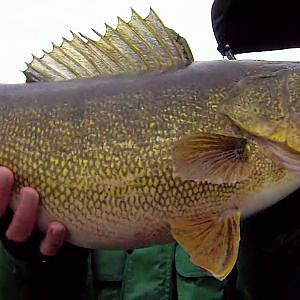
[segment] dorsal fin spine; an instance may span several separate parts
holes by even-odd
[[[100,56],[99,55],[99,51],[107,57],[109,58],[102,50],[101,48],[100,50],[96,42],[96,41],[93,40],[86,36],[81,33],[79,33],[82,37],[86,39],[89,43],[89,47],[95,56],[109,69],[112,74],[114,71],[111,65]],[[90,45],[91,45],[98,49],[98,51],[95,51]]]
[[[152,45],[145,40],[143,36],[142,36],[137,32],[133,26],[129,26],[129,24],[123,21],[125,26],[133,32],[133,34],[135,34],[139,40],[143,42],[143,44],[147,46],[148,49],[150,49],[153,56],[153,58],[154,56],[156,60],[159,64],[159,58],[154,50]],[[146,61],[145,59],[145,64],[150,67]],[[143,58],[142,52],[141,55]]]
[[[43,57],[38,59],[41,64],[45,65],[46,68],[52,70],[59,76],[63,78],[63,79],[67,79],[67,77],[65,75],[58,71],[54,68],[50,66],[48,65],[50,64],[45,63],[42,58],[46,55],[50,55],[48,54],[50,53],[44,50],[42,50],[44,54]]]
[[[92,30],[100,39],[104,36],[103,35],[99,33],[96,29],[92,28]]]
[[[171,36],[170,31],[167,27],[166,29],[166,33],[167,33],[169,37],[172,42],[172,43],[176,49],[179,56],[184,60],[184,57],[178,46],[174,41],[174,40]],[[162,27],[165,27],[161,19],[160,18],[150,6],[150,12],[149,17],[151,13],[152,14],[157,18],[160,23]],[[171,57],[173,57],[172,54]]]
[[[167,51],[169,58],[173,64],[174,62],[173,57],[171,52],[170,52],[168,48],[160,37],[161,36],[157,35],[153,27],[149,24],[148,20],[147,20],[149,16],[145,19],[145,25],[152,34],[156,39],[159,44],[159,46]],[[137,12],[136,15],[142,22],[143,20],[143,19]],[[151,11],[150,12],[151,14]]]
[[[73,38],[74,42],[76,38],[76,42],[80,44],[90,55],[95,55],[95,54],[89,46],[83,40],[79,38],[79,36],[71,31],[71,33],[74,39]],[[73,46],[79,53],[84,56],[95,69],[97,72],[101,73],[102,71],[96,63],[85,53],[74,43]]]
[[[41,59],[43,58],[39,58],[33,55],[34,59],[46,68],[47,70],[52,71],[54,71],[52,72],[58,75],[56,76],[59,76],[64,79],[66,79],[66,77],[62,76],[64,75],[60,73],[56,70],[47,64]],[[33,66],[34,65],[29,66],[34,70],[38,72],[39,72],[38,68]],[[49,76],[46,77],[52,79],[51,75]],[[44,54],[45,53],[47,52],[43,50]]]
[[[87,68],[93,68],[93,72],[95,71],[99,72],[100,70],[95,63],[91,58],[92,53],[91,53],[90,49],[86,46],[86,43],[82,40],[74,33],[71,31],[72,36],[72,40],[68,41],[69,45],[76,51],[80,54],[82,58],[86,60],[86,64],[89,66]],[[91,73],[91,71],[88,69],[89,73]],[[88,52],[89,55],[88,56],[86,52]],[[78,45],[79,43],[79,47]]]
[[[101,59],[105,64],[111,70],[111,74],[114,74],[116,71],[111,63],[112,62],[120,68],[122,67],[117,63],[119,62],[113,62],[111,57],[108,51],[106,51],[106,49],[100,47],[99,43],[87,37],[86,38],[91,44],[92,45],[96,48],[97,48],[98,52],[97,53],[97,57]],[[104,59],[99,57],[100,52],[104,56],[109,59],[107,60],[102,60]],[[101,42],[103,39],[102,37]],[[96,54],[96,51],[95,52]]]
[[[133,32],[137,35],[140,40],[142,40],[147,47],[147,48],[151,50],[151,52],[155,58],[156,62],[162,67],[161,61],[160,57],[155,50],[152,44],[147,41],[144,37],[144,36],[141,35],[137,29],[136,31],[136,27],[135,27],[131,24],[130,28],[131,28]],[[132,22],[132,21],[135,16],[139,18],[139,19],[143,21],[143,19],[135,12],[133,8],[131,8],[132,15],[131,18],[130,22]],[[130,26],[128,25],[130,24],[126,23],[127,26]]]
[[[88,38],[81,34],[78,36],[72,32],[72,39],[63,38],[62,46],[57,46],[53,44],[53,50],[39,59],[35,57],[24,72],[28,82],[83,78],[90,77],[104,77],[125,74],[130,74],[132,75],[152,71],[166,71],[186,66],[193,62],[192,54],[186,40],[174,31],[165,26],[153,10],[151,8],[147,17],[144,19],[132,9],[132,16],[128,23],[118,17],[118,26],[114,29],[106,24],[106,32],[103,36],[95,30],[93,30],[100,38],[100,40],[95,40]]]
[[[171,52],[167,46],[164,41],[160,36],[156,34],[156,31],[154,27],[150,24],[149,25],[149,20],[148,20],[151,15],[152,11],[153,10],[150,10],[150,14],[148,16],[145,20],[147,25],[150,30],[151,27],[151,31],[152,33],[156,38],[160,44],[160,46],[166,50],[170,59],[172,63],[175,63],[175,61]],[[159,21],[161,22],[160,19]]]
[[[134,15],[142,22],[143,22],[143,19],[136,11],[132,9],[133,15],[131,16],[135,16]],[[151,26],[150,28],[147,21],[145,24],[145,25],[150,32],[157,38],[158,37],[154,34],[153,34],[153,30]],[[161,45],[159,39],[157,39],[157,41],[160,47],[161,47]],[[163,67],[163,65],[161,61],[162,60],[159,60],[160,66]]]
[[[143,56],[138,46],[132,43],[126,38],[126,34],[123,33],[119,25],[121,25],[121,24],[125,26],[133,33],[132,28],[124,21],[119,17],[118,18],[118,24],[116,32],[117,32],[120,37],[138,56],[145,66],[146,65],[148,68],[149,66]]]
[[[147,49],[151,51],[152,56],[159,65],[160,61],[159,58],[152,45],[145,40],[143,36],[139,34],[131,24],[129,24],[131,20],[130,19],[129,23],[126,22],[120,18],[119,18],[123,25],[128,30],[139,40],[139,42],[143,44]],[[148,69],[151,69],[151,63],[150,65],[146,58],[145,60],[143,49],[137,45],[135,46],[133,43],[134,50],[140,57],[143,62]],[[121,27],[119,31],[127,42],[126,36],[126,32],[122,32]]]
[[[124,43],[124,41],[120,36],[116,30],[115,30],[110,26],[106,24],[107,28],[107,30],[105,34],[102,39],[103,40],[119,53],[125,60],[126,61],[131,61],[130,66],[137,64],[132,60],[130,56],[125,53],[122,53],[118,47],[113,44],[115,43],[110,42],[109,38],[107,36],[109,32],[112,36],[114,35],[118,38],[122,40]],[[124,65],[121,61],[120,63],[122,64],[123,71],[124,70],[128,69],[128,66]],[[131,70],[135,70],[133,69],[131,68]],[[127,46],[129,46],[128,44]]]
[[[112,62],[119,67],[119,70],[124,71],[125,69],[124,65],[119,61],[114,59],[112,55],[110,55],[109,50],[108,52],[106,48],[105,50],[105,44],[106,44],[110,47],[117,51],[119,53],[120,53],[123,58],[125,58],[122,54],[118,48],[113,45],[112,44],[111,42],[106,39],[106,36],[103,36],[101,40],[100,39],[98,44],[96,41],[96,43],[98,46],[99,44],[98,49],[102,52],[109,58],[110,62]],[[101,42],[103,48],[99,47]],[[115,70],[112,71],[115,72]]]
[[[74,74],[78,76],[78,72],[72,68],[73,67],[69,65],[63,61],[63,60],[56,56],[55,52],[54,50],[58,50],[58,51],[63,53],[58,46],[53,43],[52,44],[53,46],[53,51],[49,52],[48,55],[54,60],[65,67],[66,69],[74,75]]]
[[[31,65],[33,64],[29,65],[31,64],[27,64],[27,68],[30,69],[34,70],[34,71],[39,73],[40,71],[38,67],[36,66]],[[40,63],[40,62],[38,59],[37,61]],[[47,77],[48,79],[50,78],[48,77]]]
[[[65,48],[61,47],[60,48],[61,52],[63,52],[72,62],[83,70],[84,70],[84,71],[88,76],[92,76],[93,74],[79,61],[81,60],[76,60],[64,50],[63,49]],[[67,40],[64,36],[63,38],[63,42],[66,43],[76,50],[79,54],[81,54],[81,53],[77,51],[70,42],[71,41]],[[79,75],[81,74],[79,73],[78,73]]]

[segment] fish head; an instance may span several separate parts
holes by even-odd
[[[238,82],[236,86],[230,91],[228,98],[221,107],[222,112],[230,118],[237,126],[254,135],[266,138],[275,142],[286,142],[289,126],[288,100],[289,96],[288,87],[288,75],[286,69],[268,74],[262,74],[248,77]]]
[[[228,98],[220,106],[221,112],[235,131],[236,136],[231,136],[224,128],[222,134],[216,133],[199,132],[183,137],[176,145],[174,155],[174,170],[177,176],[185,180],[199,180],[219,185],[238,187],[238,192],[231,192],[231,198],[223,208],[219,197],[214,196],[210,199],[212,207],[216,202],[222,208],[217,218],[210,218],[209,213],[205,214],[204,220],[198,217],[192,220],[187,220],[171,222],[172,234],[178,242],[191,256],[191,261],[212,273],[217,278],[221,280],[228,275],[236,261],[240,236],[239,229],[239,223],[240,217],[246,217],[267,207],[284,198],[300,186],[300,87],[300,76],[288,69],[284,69],[266,74],[260,74],[246,78],[237,83],[228,94]]]
[[[221,111],[249,136],[255,140],[269,152],[272,159],[282,164],[290,169],[293,164],[292,170],[297,169],[298,176],[300,173],[300,71],[287,69],[277,71],[253,76],[241,80],[231,91],[228,98],[221,106]]]

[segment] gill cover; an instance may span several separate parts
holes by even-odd
[[[251,134],[271,140],[271,141],[283,143],[286,141],[289,128],[288,97],[288,69],[266,74],[261,74],[242,79],[231,92],[227,100],[221,107],[221,111],[225,114],[237,125]]]
[[[228,98],[221,107],[221,111],[227,115],[232,120],[241,128],[254,135],[265,138],[269,141],[286,145],[296,152],[300,152],[300,78],[298,74],[288,69],[284,69],[278,71],[252,76],[240,81],[236,87],[231,92]]]

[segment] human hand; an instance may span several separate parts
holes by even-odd
[[[5,274],[0,283],[0,299],[3,292],[11,288],[20,287],[16,293],[16,299],[21,295],[26,295],[31,299],[81,299],[85,298],[86,290],[86,280],[88,277],[90,250],[72,245],[64,241],[67,235],[67,230],[65,226],[58,222],[53,222],[49,224],[46,234],[35,229],[35,225],[39,211],[40,206],[39,195],[34,189],[27,187],[21,189],[18,199],[17,204],[13,206],[14,211],[9,208],[11,201],[11,191],[13,184],[13,175],[11,171],[4,167],[0,167],[0,239],[6,251],[9,255],[2,256],[2,250],[0,253],[0,267],[13,265],[14,267],[5,268],[1,275]],[[9,279],[7,278],[16,278],[17,282]]]
[[[40,202],[38,193],[33,189],[28,187],[22,188],[20,192],[17,206],[13,214],[8,208],[11,198],[11,191],[13,184],[13,175],[11,171],[4,167],[0,167],[0,237],[8,251],[17,252],[23,257],[22,251],[25,252],[29,252],[28,245],[26,246],[32,237],[35,228],[35,224],[39,209]],[[38,244],[34,247],[38,247],[41,254],[45,256],[54,256],[62,246],[67,234],[67,229],[62,223],[55,221],[49,224],[46,235],[38,240]]]

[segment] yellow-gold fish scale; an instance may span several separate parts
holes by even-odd
[[[39,105],[33,103],[24,107],[12,104],[8,107],[1,107],[2,113],[0,123],[2,142],[0,146],[0,164],[9,167],[16,175],[16,191],[22,186],[31,186],[40,193],[43,203],[43,212],[52,219],[61,220],[67,224],[71,232],[73,242],[86,246],[91,246],[88,238],[78,238],[79,234],[93,236],[93,245],[102,245],[102,240],[112,238],[116,240],[120,234],[114,225],[126,228],[135,228],[132,234],[137,238],[144,239],[146,244],[162,240],[169,235],[167,221],[175,217],[206,216],[216,216],[226,209],[237,205],[237,196],[256,191],[268,181],[280,182],[284,177],[284,171],[262,156],[256,146],[252,145],[252,154],[256,162],[251,178],[241,183],[229,184],[215,184],[189,180],[183,181],[173,173],[173,154],[174,144],[182,137],[190,133],[200,132],[215,133],[238,136],[242,134],[229,121],[217,112],[219,101],[226,96],[227,89],[208,91],[205,97],[196,89],[189,89],[165,89],[154,95],[146,90],[141,90],[133,93],[83,100],[80,106],[71,103]],[[131,233],[127,231],[127,239]],[[138,245],[144,245],[140,240]]]

